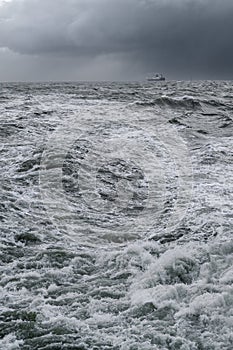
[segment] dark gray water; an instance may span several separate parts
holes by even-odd
[[[168,82],[153,84],[126,83],[40,84],[0,84],[0,162],[1,166],[0,199],[0,349],[14,349],[31,350],[35,349],[118,350],[231,350],[233,342],[233,242],[232,238],[233,198],[233,82]]]

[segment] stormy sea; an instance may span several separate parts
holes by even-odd
[[[233,166],[233,83],[229,81],[172,81],[151,83],[0,83],[0,331],[0,350],[6,350],[204,350],[231,350],[233,346]]]

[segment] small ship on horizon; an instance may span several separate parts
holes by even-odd
[[[165,81],[165,76],[164,78],[163,74],[157,73],[155,75],[147,78],[148,81]]]

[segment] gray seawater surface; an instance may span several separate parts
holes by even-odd
[[[11,349],[142,350],[176,350],[231,350],[233,342],[233,243],[232,239],[233,165],[233,82],[166,82],[157,84],[141,83],[110,83],[0,84],[0,231],[0,349]]]

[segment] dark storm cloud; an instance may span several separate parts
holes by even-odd
[[[233,78],[233,42],[232,38],[233,28],[233,0],[103,0],[14,0],[0,7],[0,46],[21,54],[45,56],[80,57],[96,58],[103,55],[111,57],[119,55],[129,62],[137,62],[142,71],[148,71],[158,68],[177,76],[184,74],[204,75],[208,77]]]

